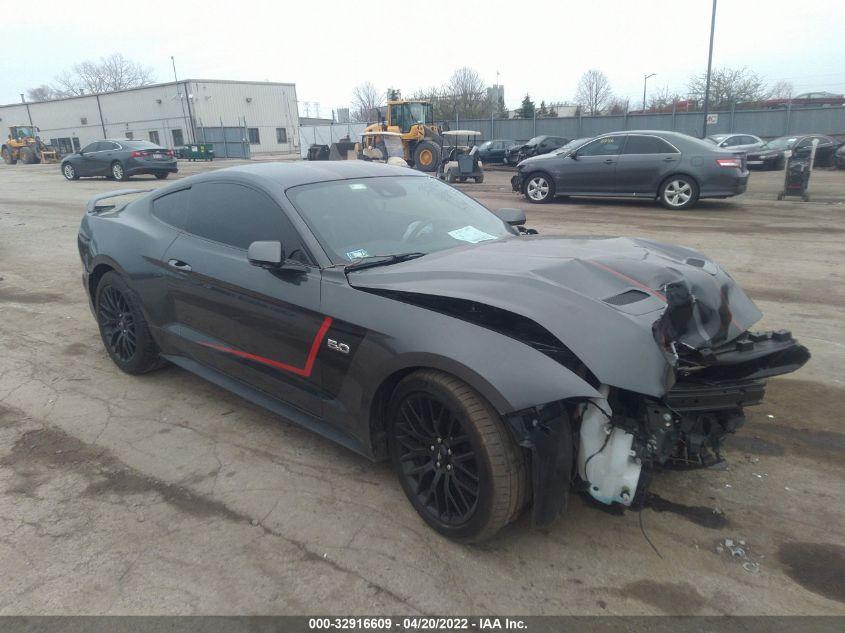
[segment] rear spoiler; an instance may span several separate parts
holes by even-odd
[[[153,189],[126,189],[124,190],[119,190],[106,193],[100,194],[89,199],[86,205],[86,213],[91,214],[107,211],[115,208],[115,204],[98,205],[98,201],[132,194],[147,193],[155,190]]]

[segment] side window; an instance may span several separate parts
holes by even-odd
[[[755,138],[751,136],[743,136],[742,139],[742,144],[749,145],[749,144],[753,144],[758,142],[758,139]]]
[[[727,138],[721,145],[723,147],[732,147],[741,144],[741,137],[736,136],[732,136]]]
[[[577,151],[577,156],[594,156],[615,155],[619,154],[625,140],[625,136],[620,135],[618,136],[606,136],[591,142],[585,145]]]
[[[98,143],[94,142],[87,145],[81,150],[84,153],[89,153],[97,151],[97,147]]]
[[[665,141],[657,137],[648,136],[630,135],[624,150],[624,154],[652,154],[677,153],[673,147]]]
[[[242,185],[231,183],[201,183],[193,186],[191,190],[190,213],[186,230],[198,236],[245,250],[255,241],[268,240],[281,241],[287,258],[310,263],[297,233],[281,208],[264,193]]]
[[[170,225],[179,229],[184,229],[186,225],[188,207],[190,192],[189,188],[165,195],[155,199],[152,204],[152,214],[162,221]]]
[[[120,149],[116,143],[110,142],[101,142],[100,151],[112,151]]]

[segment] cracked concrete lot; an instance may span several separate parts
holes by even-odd
[[[120,373],[104,352],[81,285],[75,234],[88,196],[126,186],[103,180],[65,182],[55,165],[0,165],[0,568],[0,614],[505,614],[845,614],[845,434],[840,423],[845,405],[845,278],[845,172],[817,171],[812,178],[813,203],[775,202],[780,174],[753,173],[748,193],[733,200],[704,202],[694,211],[670,212],[645,201],[565,201],[534,207],[510,193],[509,172],[490,170],[484,185],[462,187],[490,207],[519,206],[527,210],[530,225],[546,233],[643,236],[700,248],[724,265],[766,313],[762,327],[789,327],[814,357],[797,375],[771,380],[765,405],[749,410],[749,425],[727,444],[728,471],[661,472],[654,480],[655,497],[643,512],[612,513],[574,497],[568,514],[548,529],[534,530],[524,517],[486,545],[467,547],[440,538],[416,516],[388,465],[371,463],[176,367],[137,378]],[[211,164],[182,163],[180,176],[233,164],[222,161]],[[746,559],[733,558],[723,545],[725,538],[745,541]],[[135,185],[161,186],[157,181],[139,177]],[[661,556],[643,538],[639,520]]]

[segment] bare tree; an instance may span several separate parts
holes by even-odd
[[[677,92],[671,92],[667,86],[653,90],[648,99],[648,110],[659,111],[669,108],[671,109],[672,104],[683,99]]]
[[[771,86],[769,93],[769,99],[791,99],[793,95],[793,85],[791,82],[784,80],[780,80]]]
[[[154,83],[154,76],[152,70],[136,62],[126,59],[121,53],[115,53],[96,61],[85,61],[75,65],[69,70],[65,71],[56,77],[53,89],[57,96],[75,96],[133,88]]]
[[[443,91],[445,99],[450,102],[452,114],[464,119],[485,117],[489,116],[495,105],[488,102],[485,85],[477,71],[468,67],[462,67],[454,71]]]
[[[624,97],[612,96],[611,97],[606,108],[607,113],[613,115],[621,115],[626,113],[629,109],[629,99]]]
[[[39,102],[48,101],[57,97],[55,90],[50,86],[46,84],[42,84],[42,85],[32,88],[27,89],[26,94],[28,102]]]
[[[603,72],[595,69],[591,69],[584,73],[579,81],[576,91],[575,98],[576,102],[587,115],[596,115],[601,113],[608,105],[612,98],[612,93],[608,78]]]
[[[729,107],[732,102],[752,101],[762,101],[769,97],[769,92],[763,79],[746,67],[734,69],[728,68],[714,69],[711,74],[709,97],[712,108]],[[688,85],[689,98],[703,104],[705,98],[706,72],[690,78]]]
[[[354,122],[374,122],[378,120],[378,108],[384,105],[384,99],[382,93],[369,81],[358,85],[353,89],[352,108],[351,116]]]

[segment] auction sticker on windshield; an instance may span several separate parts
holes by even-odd
[[[352,251],[346,253],[346,257],[351,260],[368,257],[370,255],[366,249],[359,249]]]
[[[472,243],[476,243],[489,240],[496,239],[496,236],[491,235],[472,226],[469,225],[464,227],[447,232],[453,238],[458,240]]]

